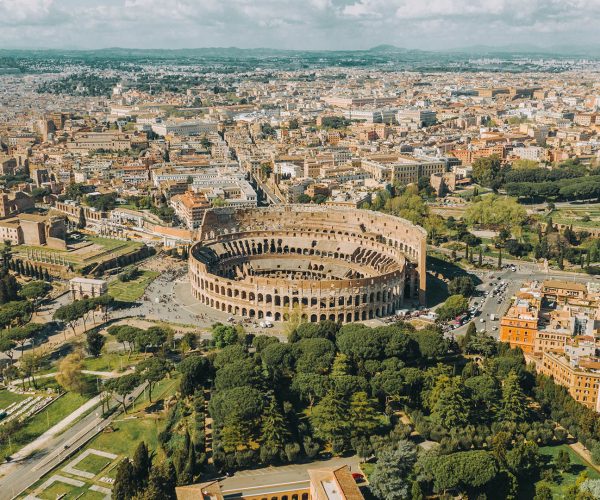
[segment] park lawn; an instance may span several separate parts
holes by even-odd
[[[105,496],[104,493],[99,492],[87,489],[82,496],[78,497],[79,499],[80,500],[104,500]],[[105,485],[104,485],[104,487],[109,487]]]
[[[11,405],[12,403],[20,401],[26,398],[26,395],[17,394],[5,389],[0,391],[0,409],[4,409]]]
[[[153,384],[152,391],[152,403],[164,399],[175,394],[179,386],[179,379],[172,374],[171,378],[165,378],[157,383]],[[139,411],[144,408],[145,408],[151,404],[148,398],[148,391],[145,390],[136,398],[134,407],[135,411]]]
[[[31,418],[27,420],[25,426],[14,433],[11,437],[12,452],[8,442],[0,444],[0,459],[3,459],[38,437],[50,428],[55,425],[76,410],[86,402],[88,397],[69,392],[54,401],[45,409]]]
[[[70,499],[79,498],[82,493],[90,486],[86,485],[78,487],[58,481],[37,494],[38,497],[47,500],[56,500],[57,498]]]
[[[116,353],[105,353],[96,358],[92,357],[88,357],[83,360],[83,365],[85,370],[95,371],[118,372],[126,370],[127,368],[140,362],[145,356],[135,353],[130,356],[124,353],[123,354],[114,352]]]
[[[143,294],[148,285],[161,273],[154,271],[143,270],[145,271],[140,271],[140,276],[131,281],[123,282],[116,280],[109,284],[108,293],[116,300],[124,302],[132,302],[138,300]]]
[[[89,446],[94,449],[100,450],[119,455],[133,457],[136,448],[142,440],[145,442],[149,449],[159,453],[157,434],[162,430],[163,424],[163,419],[147,418],[126,418],[115,420],[112,424],[113,432],[102,432],[95,438],[91,442]],[[109,472],[108,476],[112,476]]]
[[[94,454],[90,454],[78,463],[75,467],[76,469],[91,473],[97,475],[109,465],[114,461],[109,458]]]
[[[571,463],[571,470],[560,475],[559,481],[555,483],[550,483],[549,485],[553,493],[553,497],[559,499],[564,497],[564,493],[569,486],[575,483],[579,474],[586,470],[589,479],[600,479],[600,474],[590,464],[585,461],[567,445],[561,445],[559,446],[552,446],[540,447],[539,450],[543,458],[549,461],[555,461],[558,455],[561,450],[566,450],[569,455]]]

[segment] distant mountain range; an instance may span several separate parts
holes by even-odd
[[[368,55],[387,57],[417,56],[454,55],[516,55],[572,56],[600,58],[600,45],[581,46],[567,45],[539,47],[535,45],[513,44],[502,46],[495,46],[477,45],[444,50],[431,50],[409,49],[387,44],[382,44],[369,49],[359,50],[312,50],[290,49],[257,48],[219,47],[173,49],[137,49],[116,47],[90,50],[54,49],[23,50],[0,49],[0,55],[16,56],[23,55],[31,55],[39,57],[54,55],[77,57],[136,57],[161,58],[186,57],[190,58],[205,57],[248,58],[286,57],[304,55],[310,55],[314,56],[323,55],[329,56]]]

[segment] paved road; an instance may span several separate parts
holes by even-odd
[[[524,264],[520,263],[516,272],[508,270],[494,271],[489,270],[472,272],[480,277],[482,284],[477,287],[477,295],[470,300],[471,304],[484,302],[479,314],[475,319],[478,331],[484,329],[497,339],[499,334],[499,320],[493,321],[489,318],[492,314],[497,318],[503,315],[507,310],[511,302],[511,298],[516,294],[523,283],[534,280],[541,281],[549,279],[560,279],[584,283],[597,280],[591,276],[579,274],[554,271],[547,273],[540,271],[536,264]],[[505,292],[500,295],[494,296],[490,293],[487,297],[483,297],[483,292],[493,290],[492,282],[496,284],[504,280],[508,285]],[[468,323],[457,329],[450,331],[449,334],[460,335],[465,334]],[[494,325],[498,329],[494,331]],[[479,321],[484,318],[484,322]]]
[[[110,424],[113,419],[122,412],[115,400],[110,406],[116,408],[113,414],[105,418],[93,411],[57,437],[49,439],[44,447],[28,458],[15,462],[0,465],[0,500],[11,500],[21,493],[74,454],[84,445]],[[132,401],[142,393],[147,384],[142,384],[131,393],[130,397]]]

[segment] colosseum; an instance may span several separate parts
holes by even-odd
[[[346,323],[386,316],[416,300],[423,304],[425,300],[426,231],[401,218],[366,210],[308,205],[283,205],[264,208],[217,208],[206,211],[199,231],[201,240],[192,247],[189,259],[189,271],[193,296],[209,307],[234,315],[259,319],[286,320],[293,311],[298,311],[306,321],[314,322],[329,319]]]

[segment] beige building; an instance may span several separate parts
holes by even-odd
[[[75,300],[97,297],[107,292],[108,288],[106,280],[77,277],[70,280],[69,283],[71,298]]]
[[[173,196],[170,201],[170,203],[179,219],[183,222],[188,229],[192,230],[200,226],[205,211],[211,206],[207,198],[204,194],[198,193],[191,191],[186,191],[185,193]]]
[[[353,477],[348,465],[326,467],[306,470],[304,474],[296,474],[285,476],[284,472],[274,473],[268,473],[260,477],[265,479],[256,481],[257,477],[240,478],[236,477],[226,478],[220,481],[213,481],[176,488],[177,500],[224,500],[230,498],[249,500],[360,500],[364,498]]]

